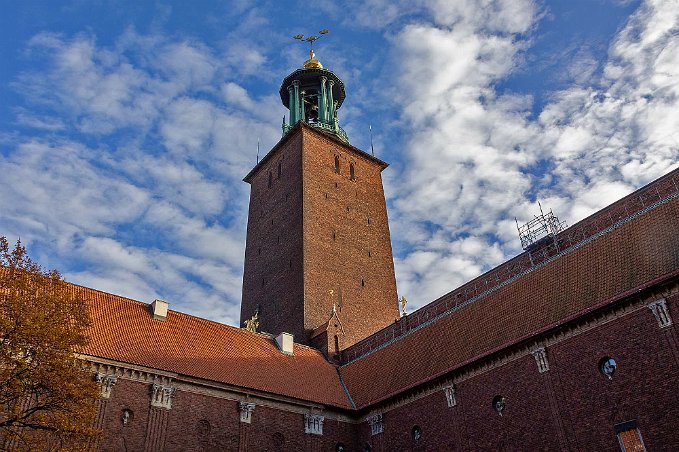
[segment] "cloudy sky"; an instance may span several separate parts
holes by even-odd
[[[570,225],[679,165],[679,0],[478,0],[186,1],[0,0],[0,233],[13,241],[20,237],[40,264],[61,270],[69,281],[141,300],[166,299],[174,309],[232,324],[238,324],[249,186],[241,180],[255,162],[259,138],[263,154],[281,138],[280,123],[286,111],[276,96],[281,80],[304,62],[308,48],[290,37],[330,28],[331,32],[316,44],[318,58],[346,82],[347,96],[339,118],[355,147],[370,149],[369,126],[373,128],[376,155],[392,164],[383,174],[387,194],[399,293],[409,298],[409,307],[419,307],[522,251],[513,217],[526,220],[538,212],[537,199]]]

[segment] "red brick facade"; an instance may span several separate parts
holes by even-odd
[[[329,338],[330,348],[344,349],[399,319],[393,259],[381,172],[387,164],[300,122],[257,166],[245,179],[252,186],[246,248],[241,321],[250,318],[259,308],[260,330],[274,334],[288,332],[294,334],[297,342],[308,343],[315,330],[329,320],[335,304],[342,333]]]
[[[274,335],[246,331],[173,311],[155,319],[148,304],[72,285],[89,301],[92,318],[89,344],[79,352],[103,384],[97,425],[104,432],[96,448],[107,451],[331,451],[342,445],[344,451],[561,450],[620,450],[619,434],[642,439],[646,450],[679,451],[679,331],[679,169],[561,233],[558,238],[559,247],[522,254],[393,324],[397,312],[389,234],[380,176],[382,163],[303,124],[289,134],[248,177],[253,189],[249,221],[242,309],[246,319],[259,305],[263,329],[290,331],[331,353],[335,335],[346,334],[335,363],[310,346],[295,344],[290,354],[279,349]],[[333,298],[326,295],[341,287],[342,299],[335,299],[336,315],[331,316]],[[601,364],[611,357],[616,371],[606,376]],[[349,180],[343,169],[352,162],[356,180]],[[340,173],[335,173],[335,154],[340,156]]]

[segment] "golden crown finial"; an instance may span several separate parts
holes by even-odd
[[[323,68],[323,65],[315,58],[315,54],[313,50],[313,43],[320,38],[317,36],[309,36],[305,38],[303,34],[300,34],[293,36],[293,39],[309,42],[311,47],[310,52],[310,58],[304,63],[303,67],[308,69],[309,68]],[[324,35],[330,32],[328,29],[324,29],[319,32],[320,35]]]

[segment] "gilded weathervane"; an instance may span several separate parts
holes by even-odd
[[[324,29],[318,32],[320,36],[311,35],[306,37],[302,34],[297,34],[292,38],[301,41],[305,41],[310,43],[310,58],[304,64],[304,68],[323,68],[322,64],[317,60],[315,58],[315,54],[313,50],[313,43],[325,34],[329,33],[329,29]]]

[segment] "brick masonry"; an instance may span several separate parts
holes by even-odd
[[[300,123],[284,140],[267,155],[246,179],[252,185],[247,234],[241,321],[251,317],[258,307],[262,331],[278,334],[283,331],[294,334],[297,342],[308,343],[312,332],[329,320],[334,302],[344,334],[338,336],[337,344],[341,350],[394,322],[399,318],[393,260],[386,207],[381,177],[385,164],[356,149]]]

